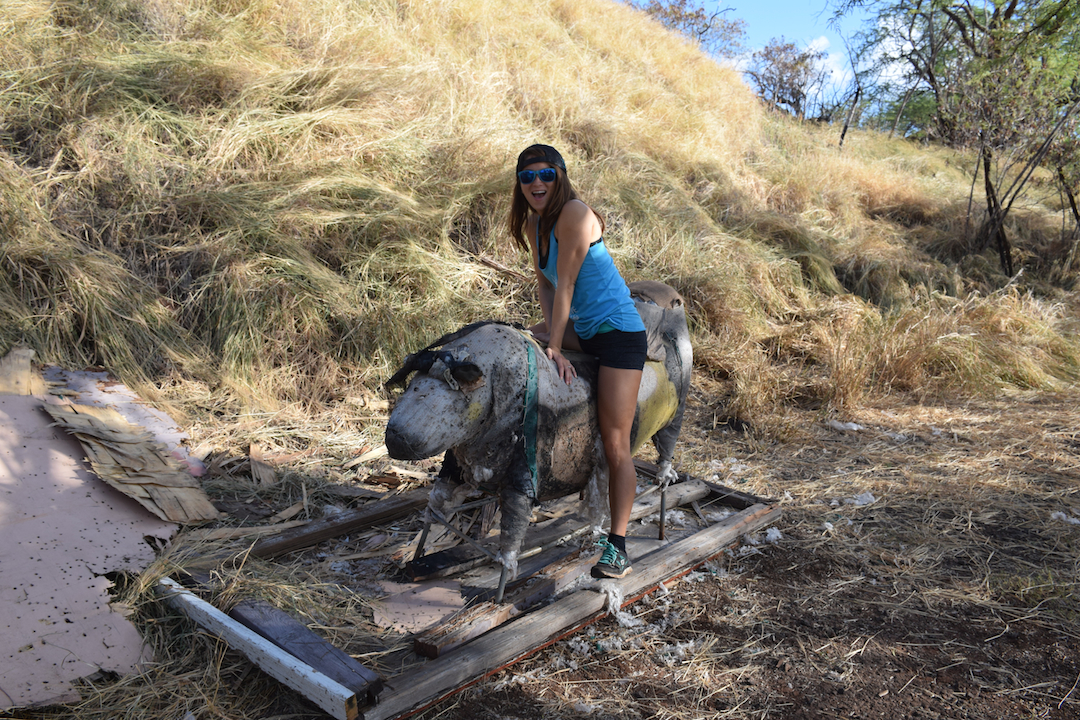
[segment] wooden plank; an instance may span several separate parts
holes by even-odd
[[[360,704],[374,704],[383,686],[383,681],[377,674],[312,630],[288,613],[255,598],[239,602],[228,615],[324,675],[339,683],[354,694]]]
[[[547,606],[519,617],[419,668],[399,675],[388,683],[391,692],[382,694],[378,705],[363,710],[365,720],[388,720],[416,712],[583,627],[603,616],[607,596],[589,588],[569,595]],[[755,505],[695,534],[657,550],[635,562],[635,572],[622,580],[604,580],[621,590],[625,607],[664,582],[682,575],[718,554],[744,534],[755,531],[779,518],[782,512],[775,506]]]
[[[314,669],[346,687],[356,695],[359,704],[374,703],[384,684],[380,676],[312,630],[290,614],[261,600],[252,598],[241,601],[227,614],[231,617]],[[207,591],[212,585],[212,575],[208,571],[188,566],[186,576],[180,579],[187,588]],[[207,567],[218,567],[216,561]]]
[[[43,395],[45,390],[44,381],[33,371],[31,362],[35,354],[35,350],[25,347],[14,347],[4,358],[0,359],[0,394],[22,395]]]
[[[270,558],[310,546],[335,537],[399,519],[426,506],[428,494],[428,488],[423,488],[368,504],[360,508],[310,523],[303,527],[287,531],[272,537],[262,538],[254,544],[251,555],[261,558]]]
[[[338,720],[354,720],[359,717],[357,697],[351,690],[304,663],[185,589],[169,577],[160,579],[157,588],[167,603],[225,641],[231,647],[241,652],[265,672],[310,700]]]
[[[415,561],[408,562],[405,569],[411,581],[417,581],[442,577],[465,571],[489,561],[488,557],[474,548],[463,544],[450,549],[426,555]],[[568,540],[590,530],[590,521],[580,514],[571,514],[542,525],[530,527],[526,534],[519,557],[523,558],[540,550]],[[667,489],[667,503],[670,508],[708,497],[710,490],[703,481],[692,480],[687,482],[674,484]],[[631,511],[630,521],[638,520],[659,511],[660,493],[647,491],[636,499]],[[493,552],[498,548],[498,535],[482,543]]]
[[[496,604],[488,600],[462,609],[435,628],[420,634],[414,640],[414,650],[420,657],[435,658],[510,620],[517,612],[515,605],[508,603]]]
[[[772,504],[773,500],[760,497],[733,489],[719,484],[697,478],[686,473],[678,473],[678,482],[668,487],[674,488],[679,484],[692,480],[705,483],[711,490],[713,495],[728,505],[740,510],[750,507],[756,504]],[[655,480],[659,472],[659,466],[649,462],[635,459],[634,464],[638,471],[649,478]]]
[[[542,559],[545,566],[544,572],[509,586],[504,603],[497,605],[487,599],[495,596],[495,588],[483,588],[469,596],[468,591],[473,589],[462,586],[462,596],[484,598],[484,602],[469,608],[470,612],[459,617],[451,618],[452,626],[442,625],[417,637],[413,645],[418,655],[435,658],[491,629],[508,621],[516,615],[559,593],[587,572],[596,559],[597,551],[582,557],[582,550],[578,549],[553,562],[547,552],[533,557]]]
[[[231,527],[208,529],[197,529],[186,532],[179,536],[178,541],[189,543],[230,540],[261,535],[276,534],[296,528],[308,525],[309,521],[302,520],[261,526],[237,527]]]
[[[507,595],[506,601],[514,605],[520,610],[524,610],[537,604],[541,601],[558,594],[591,569],[600,551],[586,553],[583,558],[581,549],[551,565],[528,583]]]
[[[754,495],[736,490],[729,487],[708,481],[703,481],[711,491],[710,498],[718,500],[737,509],[744,509],[755,504],[771,504],[776,501],[769,499],[761,498]]]
[[[521,611],[529,607],[510,598],[525,598],[521,594],[526,586],[534,584],[537,579],[547,574],[551,567],[564,561],[567,557],[580,555],[581,550],[571,545],[558,545],[521,560],[518,577],[507,585],[505,602],[514,602]],[[469,602],[494,600],[501,575],[501,565],[492,564],[488,567],[484,567],[458,575],[461,596]]]

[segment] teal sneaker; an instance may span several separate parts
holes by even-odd
[[[627,555],[612,544],[606,538],[598,541],[597,545],[603,549],[600,560],[591,570],[591,577],[596,578],[622,578],[633,571]]]

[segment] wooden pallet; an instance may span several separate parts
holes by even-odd
[[[608,597],[622,597],[622,608],[712,559],[742,537],[778,520],[781,514],[775,503],[681,474],[680,482],[667,488],[667,506],[694,505],[700,501],[718,502],[739,511],[725,519],[674,542],[652,541],[660,547],[634,559],[634,572],[624,579],[597,581],[580,590],[558,597],[595,562],[595,554],[565,543],[589,530],[585,519],[572,514],[530,530],[522,547],[519,579],[508,587],[505,602],[497,605],[485,599],[492,597],[499,573],[493,567],[477,568],[481,561],[455,552],[427,558],[427,578],[462,572],[462,591],[474,604],[414,640],[417,654],[431,659],[421,666],[386,679],[378,676],[280,612],[267,607],[245,608],[239,619],[225,616],[169,580],[160,589],[171,603],[242,651],[266,672],[297,690],[338,720],[387,720],[411,715],[502,669],[607,615]],[[252,554],[268,558],[393,517],[399,517],[420,508],[423,493],[416,492],[364,507],[345,518],[258,541]],[[659,492],[635,502],[635,517],[642,518],[657,510]],[[636,461],[640,475],[655,478],[657,467]],[[538,608],[538,604],[553,597],[558,599]]]
[[[544,607],[523,613],[415,669],[389,679],[376,705],[361,708],[364,720],[389,720],[413,714],[573,633],[605,616],[609,596],[591,587],[571,593]],[[635,560],[634,572],[622,580],[603,580],[624,597],[623,607],[658,589],[660,585],[683,575],[721,553],[743,535],[757,530],[779,519],[781,512],[775,505],[755,504],[718,523]]]

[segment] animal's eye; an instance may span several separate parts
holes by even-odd
[[[451,369],[451,373],[455,380],[461,384],[470,385],[478,381],[482,376],[482,372],[478,366],[472,363],[463,363]]]

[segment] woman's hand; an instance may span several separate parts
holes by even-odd
[[[562,353],[559,348],[548,347],[546,351],[547,357],[555,363],[559,376],[568,386],[577,375],[576,370],[572,364]]]

